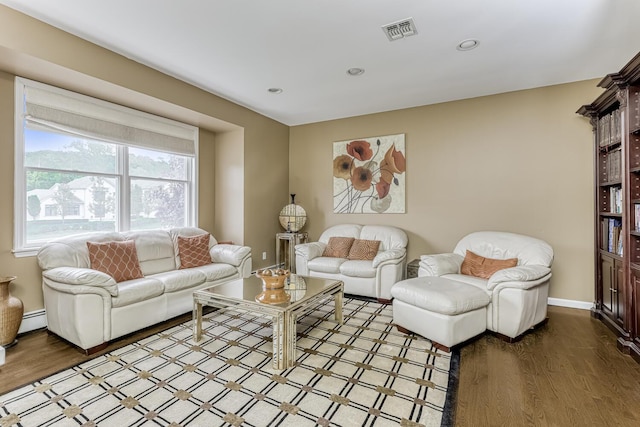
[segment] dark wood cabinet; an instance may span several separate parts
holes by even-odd
[[[602,273],[602,305],[601,309],[611,321],[615,323],[614,327],[618,328],[622,331],[624,327],[624,291],[623,286],[624,282],[623,275],[623,265],[622,260],[605,254],[601,254],[601,261],[600,265]]]
[[[588,117],[593,127],[595,179],[595,199],[594,218],[595,228],[594,255],[596,276],[593,315],[603,321],[618,337],[618,348],[640,361],[640,53],[618,72],[607,75],[598,85],[605,90],[593,103],[581,107],[577,112]]]

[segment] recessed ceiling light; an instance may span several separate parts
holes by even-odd
[[[460,51],[466,51],[471,50],[475,48],[479,45],[479,41],[474,39],[467,39],[462,41],[457,45],[456,49]]]
[[[347,74],[351,76],[357,76],[361,75],[366,71],[362,68],[355,68],[355,67],[347,70]]]
[[[269,92],[273,94],[279,94],[283,92],[283,89],[273,87],[275,88],[269,88],[268,91]]]

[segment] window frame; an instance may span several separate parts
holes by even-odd
[[[188,157],[186,176],[185,215],[185,226],[196,226],[198,222],[198,195],[199,131],[197,127],[99,99],[17,76],[15,82],[14,147],[14,236],[12,253],[17,257],[35,256],[44,242],[27,242],[27,225],[28,219],[26,189],[28,168],[25,164],[25,134],[24,130],[27,125],[26,119],[25,100],[27,88],[32,88],[66,96],[84,102],[89,102],[103,108],[114,110],[120,114],[133,115],[137,119],[149,122],[157,122],[159,126],[176,127],[193,133],[193,156],[164,149],[155,149],[158,151]],[[116,200],[117,218],[115,222],[116,232],[130,231],[131,180],[141,178],[129,175],[129,162],[128,147],[139,147],[139,145],[119,141],[90,137],[86,137],[98,141],[116,144],[116,170],[115,175],[120,184],[119,195]],[[154,179],[153,181],[183,181],[171,179]],[[73,173],[73,170],[53,169],[60,172]],[[153,150],[158,147],[147,146],[146,149]],[[89,173],[93,175],[103,175],[99,173]],[[77,172],[87,174],[86,170]]]

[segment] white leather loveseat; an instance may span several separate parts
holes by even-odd
[[[389,303],[391,299],[391,286],[404,278],[406,263],[406,248],[408,241],[406,233],[402,230],[392,226],[372,225],[342,224],[330,227],[323,232],[317,242],[296,245],[295,249],[297,274],[342,280],[344,284],[344,293],[376,298],[381,302]],[[357,240],[370,242],[379,241],[379,245],[377,249],[368,260],[354,259],[348,256],[326,256],[326,250],[331,238],[343,238],[354,239],[349,256],[353,253]]]
[[[44,302],[49,330],[90,353],[105,348],[109,341],[192,310],[193,306],[193,291],[238,278],[251,276],[251,252],[250,247],[218,243],[214,237],[210,235],[208,245],[212,263],[196,267],[180,269],[181,263],[178,248],[178,236],[186,238],[209,233],[199,228],[178,228],[169,230],[151,230],[120,233],[90,233],[63,238],[46,244],[38,251],[37,259],[42,270]],[[120,242],[134,240],[139,267],[143,277],[117,282],[108,274],[92,269],[87,243]],[[206,255],[206,240],[204,249]]]
[[[553,257],[553,251],[550,245],[543,241],[529,236],[505,232],[483,231],[469,234],[459,241],[452,253],[421,256],[417,278],[409,279],[398,283],[392,288],[394,322],[400,329],[417,333],[432,340],[436,345],[446,350],[487,330],[493,331],[507,341],[517,340],[527,331],[544,323],[547,317],[547,303]]]

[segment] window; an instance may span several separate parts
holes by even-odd
[[[119,231],[190,226],[196,225],[196,201],[197,128],[177,122],[21,78],[16,78],[16,172],[14,252],[18,255],[31,255],[43,242],[68,235],[91,231]]]

